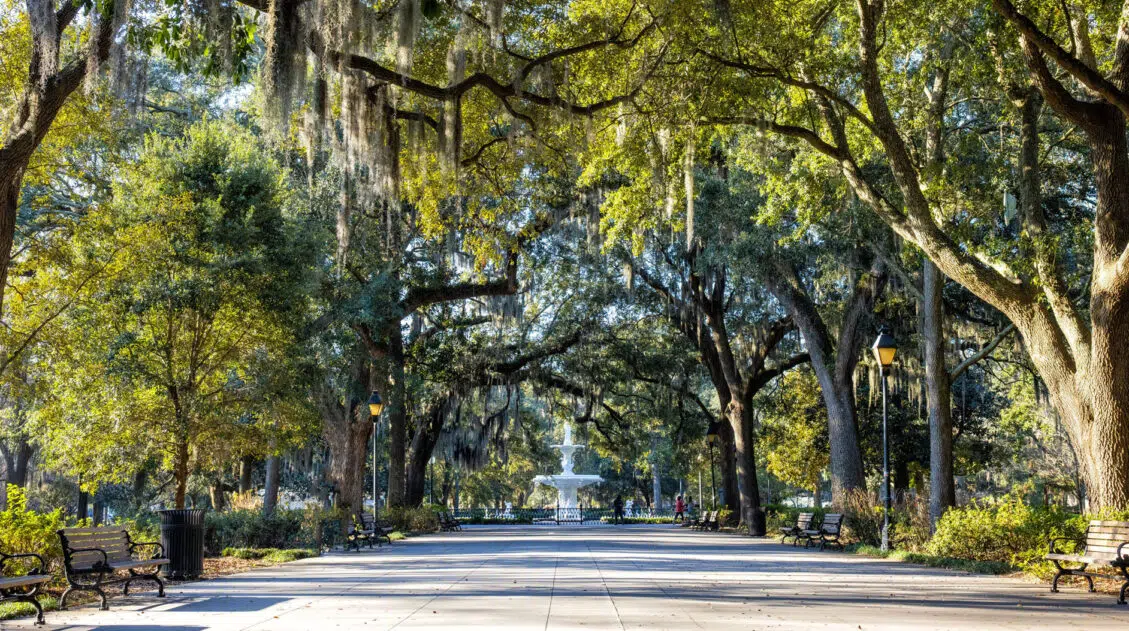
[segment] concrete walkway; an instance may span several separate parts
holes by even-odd
[[[340,553],[213,580],[175,586],[164,600],[148,594],[112,600],[110,612],[89,607],[47,614],[49,628],[79,631],[206,630],[452,629],[456,628],[557,629],[618,629],[622,628],[785,629],[1125,629],[1129,624],[1129,608],[1117,606],[1111,594],[1089,594],[1074,585],[1053,596],[1044,585],[1015,580],[968,575],[829,552],[804,551],[769,541],[655,526],[551,527],[469,528],[465,532],[407,540],[374,552]],[[30,628],[30,621],[1,624],[4,628]]]

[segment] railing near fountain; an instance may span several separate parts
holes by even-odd
[[[473,524],[515,525],[544,523],[561,524],[611,523],[614,518],[614,510],[609,507],[582,506],[575,508],[515,508],[509,509],[479,508],[461,508],[453,512],[462,523]],[[635,508],[627,519],[673,519],[673,509],[654,510],[647,508]]]

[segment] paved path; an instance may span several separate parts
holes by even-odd
[[[627,527],[563,527],[469,528],[461,533],[414,538],[374,552],[340,553],[232,576],[173,587],[165,600],[147,594],[111,601],[111,612],[88,607],[48,614],[49,628],[73,631],[137,631],[156,628],[177,631],[229,630],[432,629],[476,628],[537,629],[865,629],[1125,629],[1129,624],[1129,609],[1115,605],[1115,597],[1071,587],[1054,596],[1042,585],[1016,580],[974,576],[829,552],[803,551],[769,541],[663,527],[631,526]],[[22,622],[6,624],[5,629],[30,627]]]

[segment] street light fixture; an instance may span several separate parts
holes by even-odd
[[[873,344],[872,350],[879,367],[882,386],[883,436],[883,488],[885,493],[884,516],[881,543],[881,550],[885,551],[889,550],[889,523],[892,501],[890,489],[889,457],[887,419],[887,387],[885,375],[887,369],[892,365],[897,349],[894,338],[883,330]]]
[[[711,486],[711,493],[713,497],[713,508],[716,509],[718,504],[716,483],[714,471],[714,447],[719,437],[719,423],[716,421],[711,421],[706,435],[706,439],[710,449]]]
[[[384,406],[383,400],[377,390],[373,390],[368,400],[368,404],[373,425],[372,448],[372,484],[374,504],[373,509],[374,525],[377,521],[378,515],[378,507],[379,499],[377,477],[378,473],[377,460],[377,432],[380,415]]]
[[[378,391],[373,390],[369,399],[368,404],[373,421],[373,423],[377,423],[384,406],[383,401]]]

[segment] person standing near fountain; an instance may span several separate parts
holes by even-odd
[[[618,524],[623,523],[624,515],[624,502],[622,496],[617,494],[614,500],[613,504],[614,516],[613,523]]]

